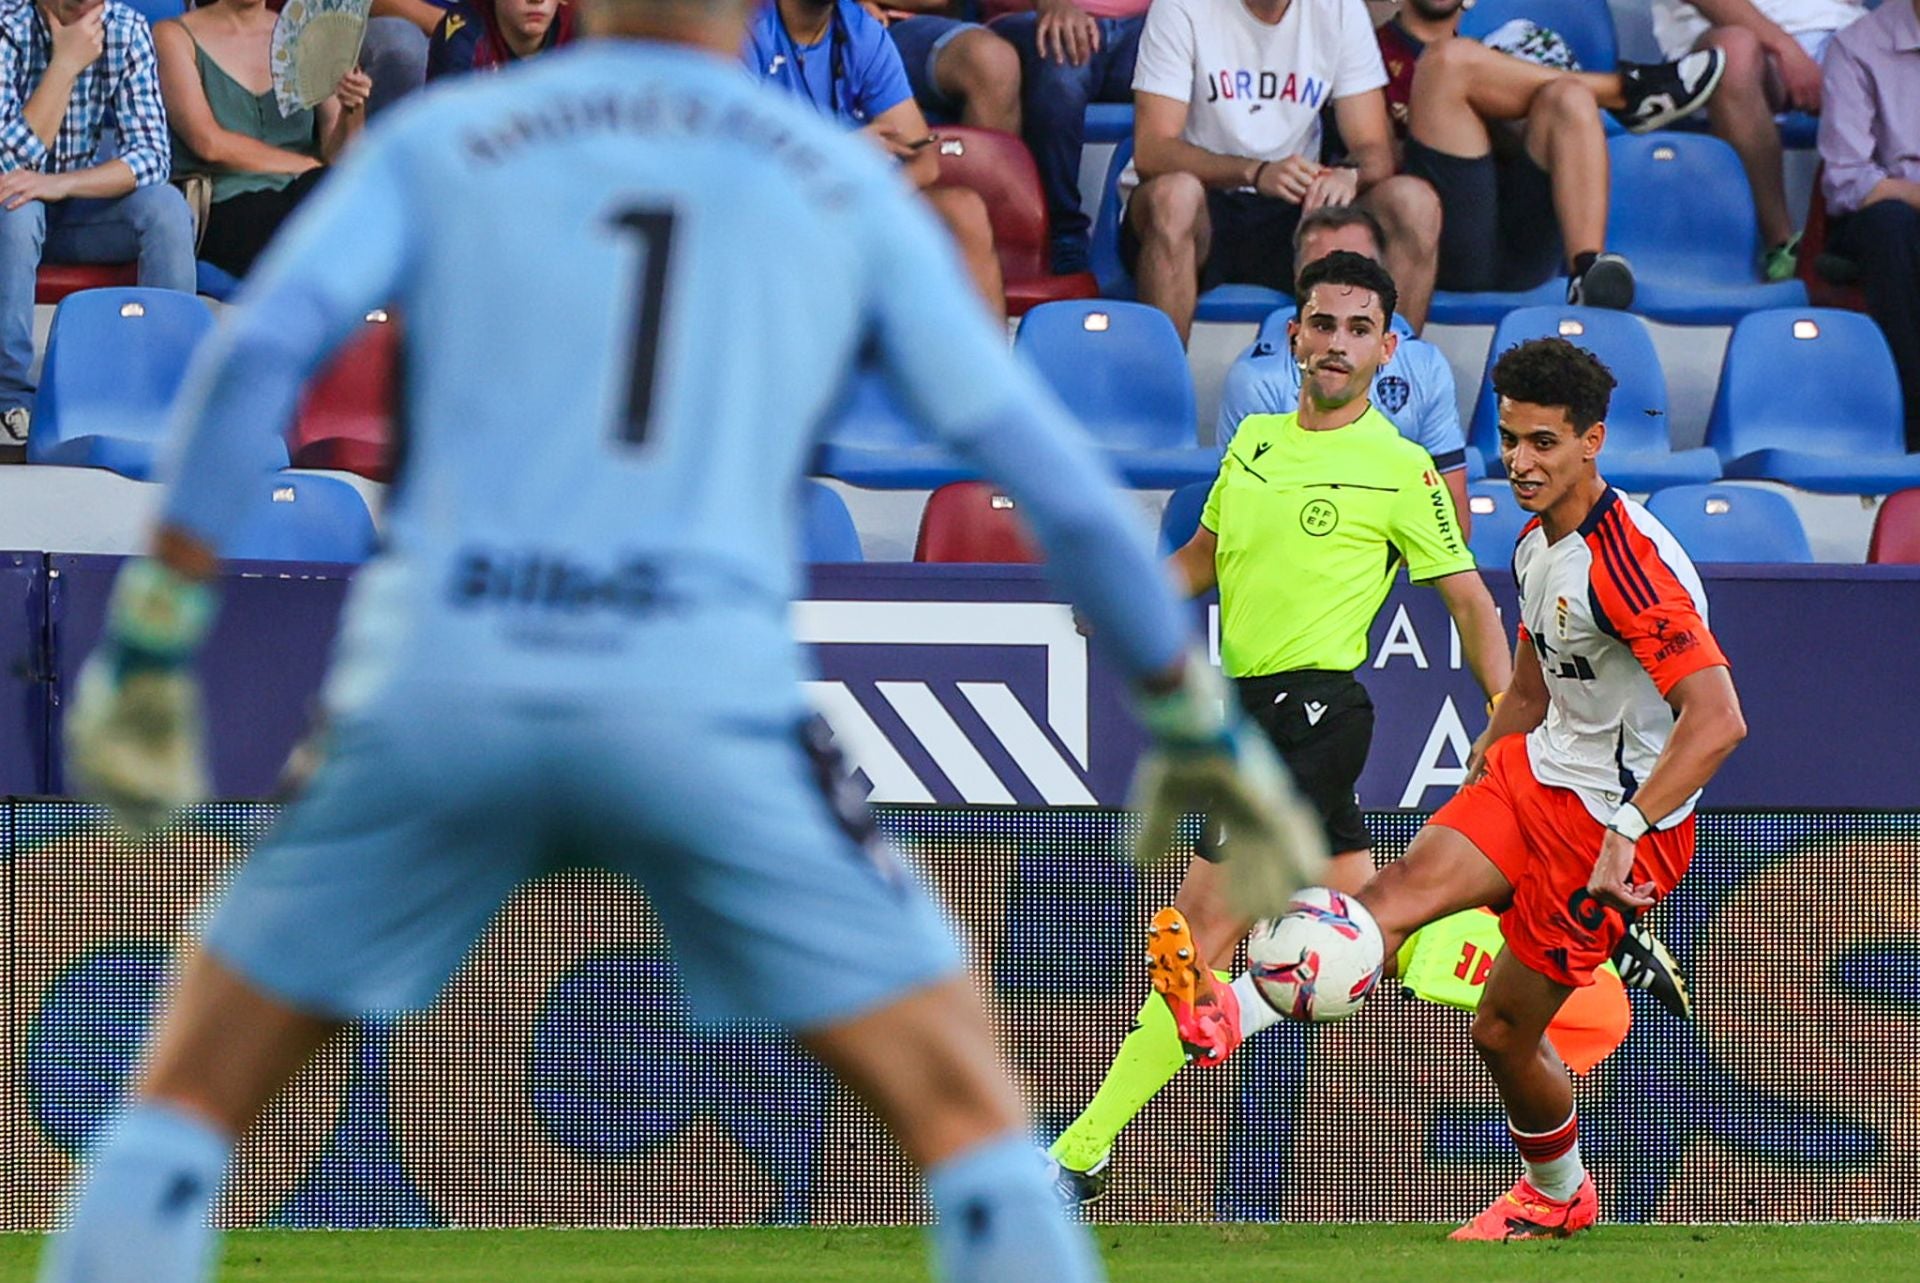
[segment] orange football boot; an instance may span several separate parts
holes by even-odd
[[[1507,1241],[1542,1238],[1563,1238],[1593,1226],[1598,1218],[1597,1195],[1591,1174],[1587,1174],[1571,1199],[1564,1201],[1549,1199],[1532,1186],[1524,1176],[1505,1194],[1450,1236],[1454,1241]]]
[[[1229,986],[1218,983],[1197,952],[1188,923],[1179,909],[1168,907],[1156,912],[1148,929],[1146,960],[1150,982],[1172,1011],[1179,1036],[1192,1063],[1208,1067],[1222,1064],[1242,1042],[1238,997]]]

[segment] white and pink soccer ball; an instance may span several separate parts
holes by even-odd
[[[1300,1022],[1326,1022],[1341,1019],[1359,1008],[1381,979],[1383,960],[1383,938],[1370,913],[1352,896],[1315,886],[1295,895],[1286,915],[1257,924],[1247,942],[1248,966],[1261,996],[1279,1013]]]

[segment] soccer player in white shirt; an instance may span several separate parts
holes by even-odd
[[[1693,808],[1703,787],[1746,733],[1726,658],[1709,630],[1702,582],[1678,543],[1646,510],[1607,485],[1598,468],[1613,377],[1595,356],[1560,338],[1518,344],[1495,363],[1502,455],[1517,501],[1532,514],[1514,555],[1522,618],[1510,686],[1468,760],[1468,782],[1429,822],[1404,857],[1379,872],[1359,895],[1382,928],[1390,961],[1408,933],[1445,915],[1481,905],[1500,909],[1507,947],[1495,963],[1472,1025],[1473,1041],[1499,1089],[1526,1172],[1510,1191],[1454,1234],[1459,1239],[1557,1238],[1596,1221],[1598,1199],[1580,1158],[1571,1088],[1565,1068],[1542,1034],[1556,1012],[1610,955],[1635,916],[1672,890],[1693,857]]]

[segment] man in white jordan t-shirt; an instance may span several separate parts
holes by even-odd
[[[1678,58],[1690,49],[1718,48],[1726,55],[1726,72],[1707,109],[1712,132],[1730,143],[1740,155],[1753,191],[1764,251],[1761,268],[1767,280],[1787,280],[1796,273],[1798,242],[1784,184],[1782,143],[1772,113],[1785,110],[1820,111],[1824,51],[1833,34],[1865,13],[1865,0],[1654,0],[1652,15],[1656,39],[1667,59]]]
[[[1140,39],[1133,85],[1136,106],[1134,167],[1140,185],[1131,193],[1122,227],[1122,251],[1143,300],[1167,311],[1184,340],[1189,334],[1198,290],[1225,283],[1251,283],[1287,291],[1293,279],[1292,233],[1302,213],[1326,205],[1365,204],[1381,221],[1395,250],[1387,265],[1401,289],[1401,312],[1417,330],[1423,323],[1432,288],[1440,220],[1439,203],[1429,187],[1415,179],[1395,176],[1382,61],[1364,0],[1154,0]],[[1322,165],[1320,112],[1330,101],[1349,158],[1339,165]]]

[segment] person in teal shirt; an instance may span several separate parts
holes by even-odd
[[[239,278],[245,275],[286,217],[297,207],[360,129],[373,82],[358,67],[343,75],[333,94],[314,107],[283,115],[273,89],[270,46],[277,15],[261,0],[218,0],[154,27],[162,93],[173,138],[173,177],[211,176],[213,198],[200,227],[198,257]]]

